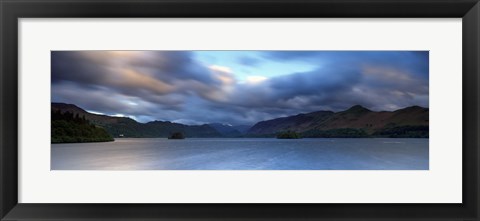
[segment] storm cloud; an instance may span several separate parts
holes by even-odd
[[[154,120],[165,120],[189,124],[217,123],[244,124],[250,125],[258,121],[312,111],[325,110],[339,111],[358,104],[374,110],[394,110],[414,105],[428,107],[429,51],[231,51],[51,51],[52,102],[72,103],[89,111],[118,116],[128,116],[142,122]]]

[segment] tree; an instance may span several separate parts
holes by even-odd
[[[80,118],[78,114],[74,115],[73,113],[67,112],[62,113],[59,111],[51,111],[51,143],[66,143],[89,142],[100,142],[113,141],[113,138],[104,128],[98,127],[92,124],[87,120],[84,117]]]

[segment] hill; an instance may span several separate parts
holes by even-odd
[[[216,130],[220,133],[225,137],[238,137],[243,135],[245,133],[239,130],[235,127],[231,125],[218,123],[210,123],[212,124],[208,124],[208,125]]]
[[[218,123],[199,125],[187,125],[165,121],[154,121],[146,123],[141,123],[127,117],[115,117],[90,113],[75,105],[62,103],[52,103],[52,111],[58,111],[62,113],[68,112],[85,119],[100,128],[104,128],[112,137],[167,137],[176,132],[184,134],[187,138],[194,137],[274,137],[280,133],[289,131],[297,133],[302,137],[410,137],[427,138],[429,134],[429,109],[417,106],[409,107],[394,111],[372,111],[358,104],[344,111],[337,112],[327,111],[319,111],[268,120],[259,122],[252,126],[234,126]]]
[[[428,137],[429,113],[429,109],[416,106],[409,107],[395,111],[382,111],[378,112],[372,111],[359,105],[356,105],[346,110],[338,112],[324,111],[320,111],[263,121],[259,122],[252,127],[247,133],[251,136],[273,136],[278,133],[286,131],[294,131],[300,133],[304,137]]]
[[[243,135],[246,134],[251,127],[251,125],[233,125],[232,127],[238,131]]]
[[[221,137],[222,135],[213,128],[206,124],[202,125],[187,125],[165,121],[154,121],[146,123],[141,123],[127,117],[115,117],[90,113],[79,107],[73,104],[57,103],[52,103],[51,105],[52,111],[59,111],[62,113],[69,112],[89,120],[93,124],[103,128],[111,135],[114,137],[134,137],[138,138],[161,137],[167,137],[176,132],[182,132],[187,138],[192,137]]]

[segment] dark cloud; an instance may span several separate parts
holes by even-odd
[[[429,59],[429,51],[265,51],[263,53],[263,57],[284,62],[292,61],[317,62],[329,65],[349,65],[368,64],[382,66],[387,66],[408,70],[409,73],[413,74],[417,77],[428,79]]]
[[[180,93],[186,93],[194,88],[200,93],[206,94],[222,85],[221,80],[214,78],[214,75],[209,74],[209,69],[196,64],[190,57],[190,53],[186,52],[131,52],[101,51],[84,51],[80,52],[72,51],[54,51],[52,54],[52,84],[61,84],[67,82],[86,89],[87,90],[101,90],[106,87],[113,94],[117,93],[129,96],[138,97],[153,103],[163,104],[167,105],[178,104],[180,99],[178,95],[172,99],[170,95]],[[54,92],[53,95],[58,94]]]
[[[343,110],[357,104],[376,110],[393,110],[413,105],[428,107],[428,52],[417,52],[413,53],[405,52],[394,53],[390,52],[367,52],[335,52],[329,57],[323,53],[301,52],[268,52],[268,56],[278,55],[277,59],[301,59],[302,61],[321,60],[323,65],[313,71],[298,73],[272,78],[256,85],[245,85],[239,86],[237,91],[229,101],[232,105],[241,106],[250,109],[260,110],[266,107],[275,107],[284,109],[285,113],[289,111],[297,112],[306,112],[320,110]],[[265,110],[271,114],[270,110]]]
[[[414,105],[428,107],[428,58],[428,52],[396,52],[380,51],[356,52],[348,51],[342,52],[282,51],[263,52],[263,58],[255,61],[246,56],[239,59],[253,66],[269,60],[280,61],[285,64],[291,61],[315,64],[315,68],[309,71],[294,73],[267,78],[252,82],[239,81],[234,73],[226,67],[198,63],[190,52],[184,51],[53,51],[52,55],[52,101],[59,102],[73,103],[88,110],[113,115],[126,115],[142,121],[161,120],[198,124],[216,122],[236,124],[251,124],[261,120],[321,110],[339,111],[358,104],[374,110],[392,110]]]

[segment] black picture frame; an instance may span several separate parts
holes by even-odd
[[[95,1],[89,0],[0,0],[1,29],[0,90],[1,113],[0,118],[0,172],[0,214],[1,220],[178,220],[205,220],[271,220],[275,219],[288,220],[471,220],[479,220],[479,138],[479,56],[480,6],[477,0],[288,0],[142,0]],[[453,17],[462,18],[463,64],[462,88],[463,116],[463,203],[459,204],[120,204],[30,204],[18,203],[18,78],[18,18],[46,18],[65,18],[84,17],[88,18],[179,17],[211,17],[216,18],[239,17],[277,18],[312,17],[353,17],[389,18],[393,17],[422,18],[429,17],[434,18]]]

